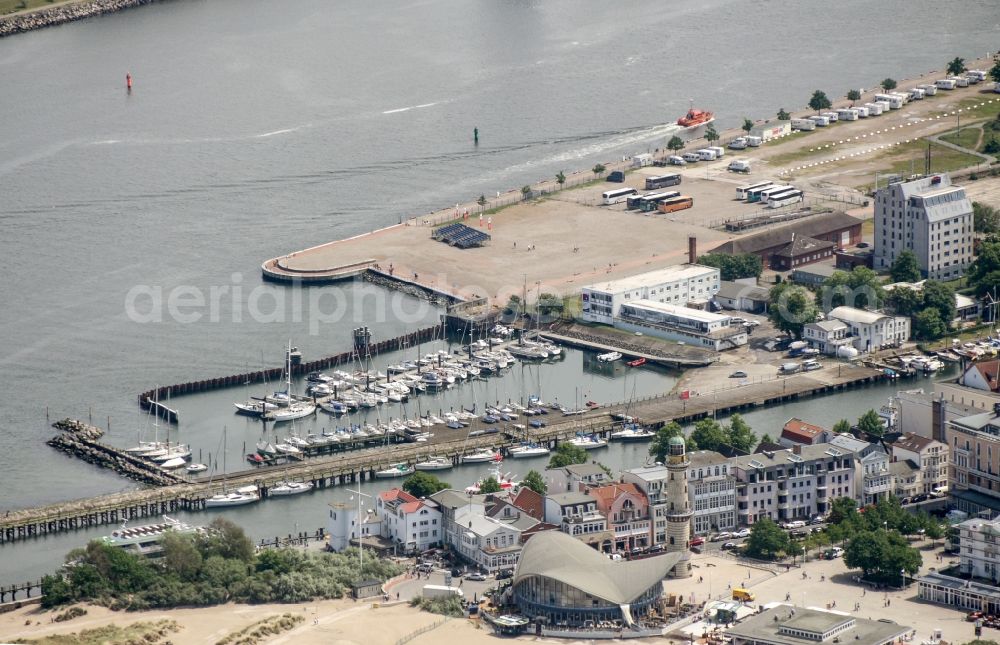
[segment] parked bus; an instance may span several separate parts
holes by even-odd
[[[758,197],[758,201],[763,205],[765,205],[772,194],[780,193],[795,188],[790,185],[777,185],[765,188],[760,191]]]
[[[663,213],[670,213],[681,210],[687,209],[693,207],[693,198],[689,196],[680,196],[661,202],[658,207],[658,210]]]
[[[682,179],[681,175],[676,173],[669,174],[651,177],[647,177],[645,181],[645,189],[650,190],[671,186],[678,185],[681,183]]]
[[[747,193],[752,190],[757,189],[762,189],[767,187],[773,185],[773,181],[762,181],[737,187],[736,192],[738,201],[747,199]]]
[[[627,197],[626,202],[626,210],[633,210],[639,208],[640,202],[646,195],[642,195],[637,193]]]
[[[798,190],[793,185],[788,187],[771,193],[762,193],[760,203],[764,205],[768,205],[772,200],[777,199],[781,197],[785,194]]]
[[[637,194],[639,192],[634,188],[620,188],[602,192],[603,205],[610,205],[625,202],[629,196]]]
[[[747,195],[746,199],[748,203],[753,203],[761,201],[765,198],[761,196],[764,191],[775,188],[784,189],[792,188],[790,185],[776,185],[772,183],[770,185],[748,190],[746,194]]]
[[[781,195],[769,200],[767,206],[770,208],[777,208],[788,205],[802,202],[804,197],[802,191],[798,190],[784,192]]]
[[[648,195],[641,200],[639,204],[639,209],[644,212],[649,212],[657,209],[658,205],[664,201],[677,197],[682,194],[678,191],[671,191]]]

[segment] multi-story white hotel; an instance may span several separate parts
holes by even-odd
[[[622,304],[642,300],[675,305],[682,307],[695,300],[708,300],[718,292],[720,285],[720,272],[718,268],[685,263],[616,280],[585,286],[582,290],[582,318],[587,321],[612,325]]]
[[[922,275],[931,279],[951,279],[961,276],[966,266],[971,263],[973,250],[973,215],[971,203],[962,187],[952,185],[948,175],[941,174],[905,182],[899,181],[877,191],[875,197],[874,268],[887,270],[902,251],[911,250],[917,256]]]

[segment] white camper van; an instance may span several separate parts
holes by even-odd
[[[845,109],[839,109],[837,112],[839,120],[844,121],[855,121],[859,118],[857,110],[850,108]]]
[[[828,117],[823,115],[814,115],[807,118],[815,122],[816,126],[821,127],[826,127],[830,125],[830,121]]]
[[[706,148],[697,151],[700,160],[707,161],[712,161],[716,160],[717,156],[714,150]]]
[[[880,116],[883,111],[883,106],[878,103],[866,103],[864,107],[868,110],[869,116]]]
[[[853,110],[856,110],[859,118],[869,118],[870,114],[868,107],[864,106],[856,106]]]
[[[945,79],[939,79],[935,81],[935,85],[936,85],[938,89],[947,90],[954,90],[956,87],[956,80],[949,78]]]
[[[936,95],[938,89],[936,85],[932,84],[923,84],[918,86],[919,88],[924,90],[926,96],[932,96]]]
[[[816,122],[808,118],[803,118],[801,119],[791,119],[791,125],[793,130],[808,131],[815,130],[816,126]]]

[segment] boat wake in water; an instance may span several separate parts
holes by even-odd
[[[405,112],[416,109],[420,109],[434,106],[438,104],[437,102],[428,103],[400,108],[383,111],[382,114],[386,115]]]

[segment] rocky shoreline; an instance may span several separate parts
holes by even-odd
[[[31,12],[4,17],[0,17],[0,38],[16,34],[123,10],[129,8],[152,3],[159,0],[92,0],[87,2],[64,4]]]

